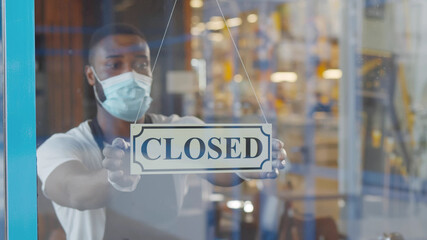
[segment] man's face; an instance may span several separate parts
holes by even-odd
[[[129,72],[133,70],[137,72],[152,77],[149,48],[146,42],[140,37],[136,35],[129,35],[121,34],[119,35],[112,35],[105,38],[96,45],[93,50],[93,55],[91,59],[91,63],[100,81],[124,73]],[[90,68],[86,68],[87,77],[90,85],[94,85],[96,82],[93,72]]]

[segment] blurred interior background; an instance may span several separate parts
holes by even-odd
[[[153,103],[150,112],[165,114],[194,115],[209,123],[263,123],[261,113],[244,68],[233,45],[234,39],[249,77],[253,84],[269,123],[273,124],[275,137],[283,140],[289,156],[288,166],[275,181],[248,181],[234,188],[220,188],[194,179],[182,213],[182,225],[170,230],[185,239],[377,239],[385,233],[399,232],[407,239],[427,239],[427,203],[427,78],[425,72],[427,64],[427,2],[420,0],[224,0],[219,2],[226,19],[225,23],[215,0],[178,0],[154,74]],[[36,0],[36,36],[37,132],[39,145],[53,133],[63,132],[94,116],[96,106],[92,90],[86,82],[84,74],[90,36],[98,27],[113,22],[130,23],[145,33],[151,49],[152,59],[157,55],[165,28],[174,4],[174,0]],[[39,193],[39,239],[49,239],[54,230],[60,228],[49,202]]]

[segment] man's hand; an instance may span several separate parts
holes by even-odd
[[[134,191],[140,179],[139,175],[130,176],[129,155],[129,144],[124,139],[120,138],[116,138],[113,142],[111,146],[106,146],[103,151],[104,157],[105,157],[102,163],[104,168],[108,169],[108,180],[115,189],[119,191],[126,192],[130,192]]]
[[[250,173],[238,173],[238,176],[245,180],[250,179],[263,179],[267,178],[269,179],[273,179],[277,177],[279,173],[279,170],[283,169],[285,166],[287,155],[287,154],[284,148],[284,143],[281,141],[277,139],[273,139],[272,146],[272,158],[273,170],[272,172]]]

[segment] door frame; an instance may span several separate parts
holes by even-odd
[[[5,239],[15,240],[24,239],[37,239],[37,185],[36,162],[36,137],[35,84],[35,21],[34,0],[2,0],[2,33],[4,81],[4,129],[5,183],[5,235]]]

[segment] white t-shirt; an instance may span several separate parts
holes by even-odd
[[[59,166],[69,161],[75,160],[79,161],[90,170],[98,170],[102,168],[102,154],[92,134],[88,121],[85,121],[77,127],[70,130],[66,133],[55,134],[40,146],[37,151],[37,169],[39,178],[41,179],[43,193],[45,189],[46,180],[51,173]],[[77,239],[94,240],[103,239],[105,230],[106,216],[106,208],[87,210],[82,211],[67,207],[62,206],[52,202],[58,218],[68,238],[72,240]],[[183,198],[186,192],[186,175],[171,175],[173,180],[169,182],[169,189],[161,189],[168,193],[173,193],[176,198],[176,207],[179,208],[182,204]],[[168,117],[161,115],[150,114],[154,123],[168,124],[172,123],[181,124],[198,124],[203,122],[195,117],[180,117],[173,115]],[[161,183],[163,178],[160,175],[157,179],[152,177],[145,181],[143,176],[138,185],[152,198],[146,201],[150,201],[163,198],[162,196],[152,197],[159,193],[159,189],[155,187],[154,183]],[[112,199],[112,210],[122,211],[118,208],[114,209],[117,205],[124,204],[123,214],[131,214],[133,209],[129,205],[126,209],[126,204],[133,204],[136,202],[125,203],[129,199],[117,197]],[[149,222],[154,213],[145,214],[138,213],[131,217],[138,221]],[[162,215],[161,211],[167,211],[165,217],[170,219],[170,209],[157,207],[155,202],[151,208],[156,210],[156,214]],[[157,219],[153,225],[161,228],[158,223],[163,222],[166,227],[167,223],[164,219]],[[149,209],[141,209],[142,212]],[[149,202],[143,205],[148,206]],[[154,194],[149,194],[151,190]]]

